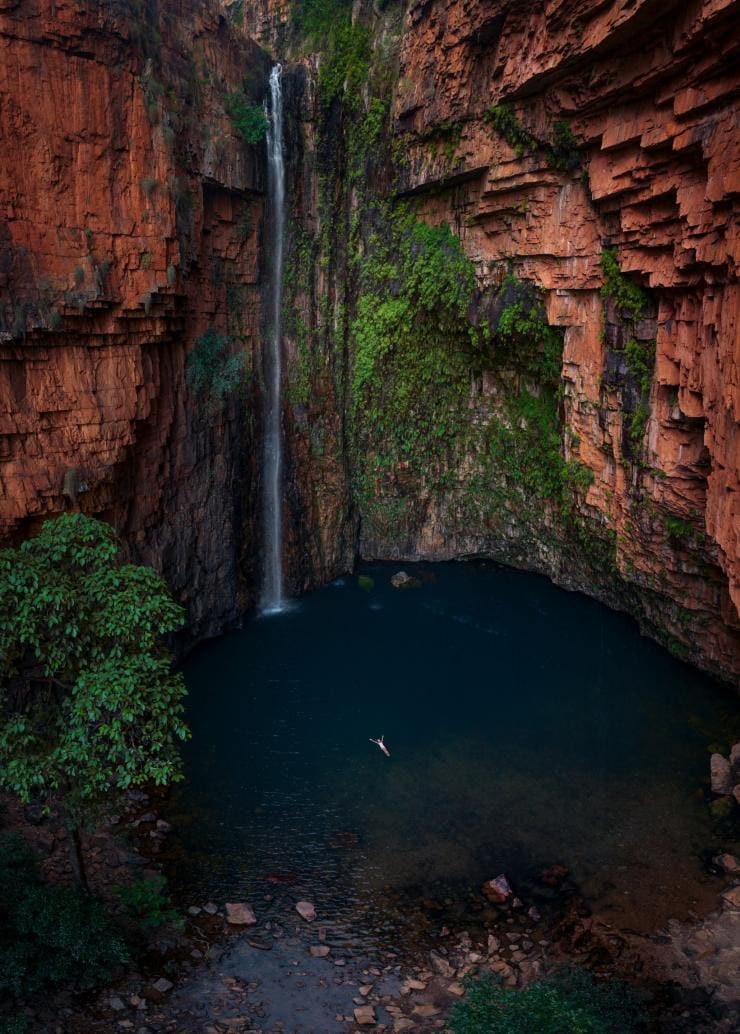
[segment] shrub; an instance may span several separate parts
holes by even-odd
[[[118,896],[125,909],[143,928],[154,928],[170,922],[179,929],[183,926],[183,919],[174,908],[167,892],[167,882],[164,876],[156,876],[149,879],[138,880],[129,885],[115,888]]]
[[[230,338],[211,327],[197,339],[195,348],[187,358],[187,380],[195,394],[212,401],[221,401],[243,384],[245,367],[245,356],[240,353],[229,354]]]
[[[269,125],[268,117],[260,105],[249,102],[242,91],[235,91],[228,95],[226,102],[226,109],[231,118],[234,128],[249,145],[257,145],[265,138]]]
[[[37,993],[46,988],[60,985],[87,988],[109,979],[115,966],[128,960],[128,951],[105,906],[100,900],[71,888],[46,884],[40,880],[33,853],[19,837],[5,835],[0,840],[0,994],[21,995]]]
[[[616,248],[605,248],[602,252],[600,263],[604,277],[604,283],[601,289],[602,297],[612,299],[617,309],[630,319],[639,319],[643,314],[647,305],[648,297],[645,291],[638,285],[633,283],[624,276],[619,267]]]
[[[690,523],[674,517],[666,516],[664,519],[664,526],[670,538],[676,541],[683,541],[691,535],[693,529]]]
[[[512,148],[520,158],[526,151],[536,149],[539,145],[538,140],[522,126],[511,105],[503,102],[488,109],[484,116],[484,120],[490,123],[494,128],[506,141]]]
[[[597,981],[588,971],[574,969],[537,981],[521,991],[507,988],[494,979],[485,978],[471,985],[467,1000],[456,1005],[452,1012],[450,1027],[451,1034],[629,1034],[641,1028],[637,995],[620,982]]]
[[[568,123],[560,119],[553,124],[552,140],[547,149],[548,164],[555,168],[565,171],[577,168],[582,160],[578,142]]]

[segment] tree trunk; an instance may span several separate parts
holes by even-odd
[[[69,856],[75,881],[80,889],[87,893],[89,889],[81,845],[79,829],[68,825],[67,828]]]

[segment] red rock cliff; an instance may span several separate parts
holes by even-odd
[[[737,214],[740,171],[738,120],[739,4],[731,0],[694,0],[688,3],[537,0],[526,5],[499,0],[420,0],[409,5],[401,47],[400,77],[394,112],[398,128],[406,132],[410,158],[405,187],[414,194],[435,193],[425,206],[428,218],[452,222],[486,284],[507,261],[546,290],[549,322],[565,327],[566,418],[573,454],[595,474],[583,506],[617,534],[617,561],[624,580],[676,601],[701,622],[689,634],[718,667],[737,672],[740,599],[740,363]],[[615,248],[621,270],[650,291],[657,306],[657,323],[645,333],[656,340],[656,362],[645,437],[636,457],[625,454],[622,401],[605,378],[615,329],[602,303],[600,256],[606,246]],[[512,148],[484,115],[501,101],[511,105],[520,125],[538,139],[548,139],[555,121],[566,120],[581,148],[583,174],[557,171],[544,160],[542,149]],[[429,142],[453,125],[454,145],[441,152]],[[675,623],[673,634],[685,643],[687,637]]]
[[[241,544],[249,540],[252,425],[246,390],[222,401],[201,397],[187,386],[186,358],[208,327],[230,337],[229,349],[243,351],[248,371],[259,340],[258,246],[262,214],[263,155],[238,139],[224,110],[224,97],[249,77],[258,91],[271,62],[256,45],[235,38],[216,5],[188,0],[167,5],[36,0],[4,0],[0,5],[0,438],[0,535],[10,540],[29,533],[35,522],[75,505],[113,522],[132,556],[156,565],[189,609],[196,635],[215,631],[239,612],[251,557]]]

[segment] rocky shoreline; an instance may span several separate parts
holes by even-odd
[[[540,872],[537,891],[513,888],[503,873],[485,882],[473,904],[474,924],[454,923],[441,903],[425,897],[418,903],[434,919],[426,934],[410,937],[392,951],[387,944],[372,953],[333,941],[330,916],[325,916],[293,886],[282,886],[251,901],[193,903],[185,907],[182,930],[169,923],[147,933],[136,965],[100,992],[79,994],[61,992],[23,1010],[32,1030],[41,1034],[94,1034],[131,1031],[137,1034],[225,1034],[235,1030],[251,1034],[311,1034],[369,1030],[423,1033],[445,1029],[452,1006],[466,995],[468,981],[492,972],[506,987],[521,988],[563,966],[574,964],[590,969],[597,977],[618,977],[646,993],[652,1029],[663,1033],[728,1034],[740,1027],[740,861],[726,850],[708,861],[718,907],[704,916],[689,913],[688,921],[670,919],[662,928],[648,933],[623,928],[593,911],[563,866],[554,864]],[[115,886],[161,875],[163,848],[171,826],[158,816],[157,799],[138,790],[130,795],[126,812],[85,840],[92,889],[115,907]],[[67,883],[71,875],[65,851],[65,833],[59,822],[7,805],[4,825],[19,828],[41,856],[45,879]],[[712,809],[728,800],[727,786],[736,782],[740,746],[735,746],[726,765],[711,757]]]

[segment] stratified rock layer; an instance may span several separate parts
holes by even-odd
[[[259,342],[258,244],[262,215],[263,153],[238,139],[224,110],[224,96],[250,74],[258,89],[271,62],[256,45],[234,38],[215,6],[185,1],[174,14],[148,17],[149,5],[33,1],[0,5],[0,239],[0,536],[12,540],[29,534],[37,522],[73,506],[111,521],[133,557],[156,565],[189,610],[195,635],[212,633],[237,614],[242,603],[244,530],[251,528],[251,422],[246,387],[224,399],[196,395],[187,384],[185,361],[208,327],[230,336],[230,350],[242,350],[248,371]]]
[[[421,0],[410,5],[403,39],[395,115],[397,127],[407,133],[408,164],[402,188],[423,198],[426,217],[453,224],[478,269],[481,284],[493,282],[507,263],[546,290],[549,323],[565,327],[566,445],[595,474],[583,510],[616,532],[618,569],[626,582],[680,604],[682,614],[663,628],[711,667],[737,674],[740,597],[740,372],[737,205],[740,182],[740,144],[737,132],[738,3],[728,0],[697,0],[688,4],[593,2],[515,4],[501,0]],[[644,336],[656,338],[656,366],[646,432],[636,456],[626,449],[623,398],[606,384],[611,344],[609,309],[604,313],[600,256],[606,246],[616,248],[620,269],[649,290],[657,305],[657,322]],[[512,148],[485,117],[488,108],[505,101],[523,127],[540,140],[551,140],[554,122],[565,119],[581,147],[580,166],[570,172],[551,167],[544,149]],[[453,147],[436,145],[453,126]]]

